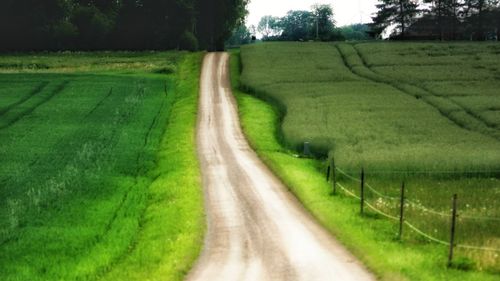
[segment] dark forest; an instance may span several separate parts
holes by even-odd
[[[231,31],[243,22],[247,0],[3,0],[0,9],[0,51],[73,50],[157,50],[174,49],[195,50],[202,49],[211,50],[223,48],[225,40],[231,35]]]

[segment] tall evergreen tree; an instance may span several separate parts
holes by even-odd
[[[458,30],[458,28],[461,24],[461,19],[468,13],[467,2],[471,2],[468,0],[424,0],[424,4],[425,3],[431,4],[431,8],[425,12],[429,15],[435,19],[435,28],[437,31],[440,40],[449,39],[456,39]]]
[[[373,19],[374,25],[376,29],[382,31],[386,28],[391,25],[396,24],[400,32],[400,37],[403,38],[406,36],[406,30],[414,21],[419,12],[419,6],[416,1],[408,0],[379,0],[379,4],[377,4],[378,11],[376,15]]]
[[[500,19],[498,14],[499,4],[500,1],[496,0],[467,0],[467,4],[469,11],[466,21],[471,32],[471,39],[480,40],[485,40],[488,32],[494,32],[498,27],[497,23]]]

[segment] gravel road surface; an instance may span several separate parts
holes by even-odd
[[[252,280],[314,280],[367,281],[376,279],[369,272],[310,216],[280,181],[262,162],[250,147],[244,136],[240,127],[236,104],[231,92],[228,68],[228,53],[208,53],[204,60],[201,80],[197,144],[202,169],[208,227],[206,235],[204,248],[199,260],[188,276],[187,280],[211,281]]]

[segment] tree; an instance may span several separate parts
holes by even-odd
[[[3,0],[0,9],[0,37],[2,42],[0,48],[6,50],[34,50],[42,48],[51,49],[55,47],[51,35],[55,26],[61,22],[69,12],[70,5],[67,1],[61,0],[47,0],[43,1],[31,0]]]
[[[471,33],[471,39],[479,40],[483,40],[487,39],[489,33],[498,33],[498,21],[500,20],[498,16],[498,12],[500,9],[499,5],[499,1],[495,0],[468,0],[466,3],[468,10],[468,16],[465,21]]]
[[[224,43],[226,39],[230,37],[235,27],[244,23],[244,19],[247,13],[246,7],[249,0],[199,0],[197,3],[196,10],[198,11],[198,15],[196,19],[196,32],[202,48],[210,50],[220,50],[224,49]]]
[[[406,31],[407,27],[411,25],[414,21],[419,12],[419,6],[417,2],[409,0],[379,0],[379,4],[376,5],[378,10],[376,15],[373,19],[375,29],[382,31],[386,28],[391,25],[396,24],[396,28],[400,30],[400,37],[403,38],[406,36]]]
[[[334,15],[331,5],[317,4],[312,7],[312,12],[315,17],[316,24],[315,35],[316,40],[326,41],[330,40],[335,29],[335,22],[333,17]]]
[[[371,30],[369,26],[365,24],[354,24],[352,25],[344,26],[339,29],[346,40],[367,40],[371,39],[370,35],[368,34],[372,31]]]
[[[74,9],[71,19],[71,22],[76,29],[78,36],[77,43],[80,49],[89,50],[98,49],[105,45],[107,37],[110,35],[114,25],[114,21],[105,15],[94,6],[90,5],[91,6],[79,6]]]
[[[120,1],[100,0],[76,0],[75,3],[76,3],[80,6],[95,7],[104,13],[112,12],[116,10]]]
[[[495,5],[487,14],[486,17],[493,29],[494,35],[494,40],[497,41],[500,39],[500,6],[498,3],[496,7]]]
[[[428,3],[432,5],[430,9],[426,11],[427,15],[435,18],[435,28],[437,31],[440,40],[449,39],[456,39],[457,30],[461,25],[461,20],[468,12],[468,7],[467,2],[471,2],[468,0],[424,0],[424,3]]]
[[[262,34],[264,40],[268,39],[270,37],[276,36],[280,35],[282,31],[280,25],[280,20],[278,17],[268,16],[264,16],[260,19],[259,23],[257,27],[257,31],[261,34]]]
[[[185,48],[192,50],[199,46],[209,49],[223,49],[225,39],[230,37],[233,30],[242,23],[246,14],[246,7],[248,0],[3,0],[0,9],[0,51],[13,50],[52,50],[75,49],[93,50],[98,49],[166,49]]]
[[[258,30],[263,36],[263,40],[273,40],[296,41],[314,40],[331,41],[341,39],[343,38],[339,30],[335,29],[335,23],[333,10],[330,5],[315,5],[311,7],[311,11],[297,10],[291,10],[283,18],[278,18],[270,16],[266,16],[262,17],[259,23]]]
[[[250,43],[252,39],[252,35],[248,28],[244,25],[241,25],[236,28],[235,29],[232,36],[226,41],[226,45],[231,46],[237,46],[241,45],[248,44]]]
[[[498,38],[499,31],[500,11],[500,0],[421,0],[425,9],[419,9],[418,1],[402,0],[381,0],[378,5],[379,11],[374,19],[373,30],[379,33],[391,24],[397,24],[400,32],[400,37],[406,37],[409,30],[412,38],[432,39],[437,38],[441,40],[462,40],[466,39],[475,40],[489,40]]]
[[[308,40],[313,29],[313,22],[314,16],[311,12],[307,11],[302,11],[289,11],[285,17],[280,20],[283,31],[281,36],[283,40],[289,40],[293,41]]]

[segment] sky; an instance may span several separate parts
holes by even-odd
[[[247,26],[253,25],[257,26],[261,17],[267,15],[278,16],[280,17],[285,15],[290,10],[310,10],[310,7],[315,4],[329,4],[333,7],[334,13],[334,18],[337,22],[337,26],[341,26],[356,23],[365,22],[371,22],[371,16],[376,10],[375,6],[378,1],[376,0],[250,0],[250,4],[248,5],[249,14],[247,18]]]

